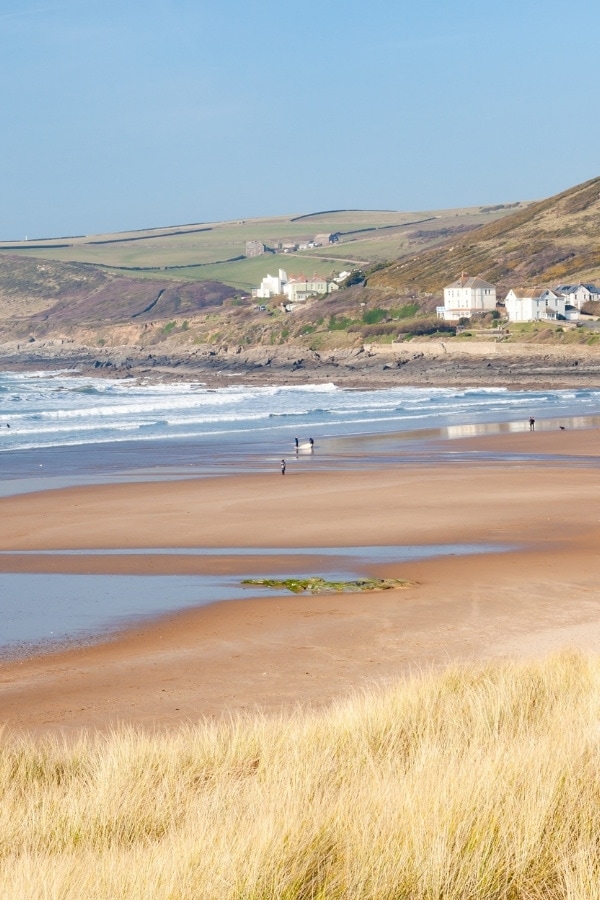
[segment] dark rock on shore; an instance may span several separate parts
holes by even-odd
[[[591,387],[600,387],[600,356],[586,347],[536,349],[535,354],[526,344],[503,349],[502,355],[467,352],[424,344],[421,350],[416,346],[344,349],[323,354],[296,347],[210,348],[204,347],[168,354],[129,347],[92,349],[68,343],[38,341],[34,343],[0,346],[0,366],[4,371],[67,370],[74,374],[170,381],[198,381],[214,387],[236,384],[301,384],[315,382],[333,382],[342,387],[371,389],[398,385],[433,386],[499,386],[529,389]]]

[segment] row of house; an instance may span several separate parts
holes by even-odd
[[[550,288],[531,290],[511,289],[506,296],[504,303],[508,319],[512,322],[567,320],[577,320],[583,305],[589,301],[600,301],[600,289],[594,285],[581,283],[565,284]],[[494,311],[497,305],[496,287],[482,279],[477,277],[462,276],[444,289],[444,305],[436,308],[438,317],[448,321],[457,321],[462,318],[469,318],[473,313]]]
[[[277,276],[268,275],[263,278],[260,287],[252,290],[252,296],[257,299],[269,299],[273,297],[283,295],[287,302],[286,308],[296,303],[305,301],[309,297],[328,294],[339,289],[339,285],[334,281],[330,281],[314,274],[311,279],[304,276],[293,276],[289,278],[285,270],[279,269]]]
[[[600,288],[593,284],[579,282],[575,284],[565,284],[533,291],[511,289],[505,297],[504,304],[507,317],[510,322],[577,320],[584,304],[590,301],[600,301]],[[497,292],[495,286],[478,277],[463,276],[444,288],[444,305],[437,307],[437,317],[451,322],[470,317],[475,313],[494,312],[497,307]],[[288,276],[284,269],[278,269],[278,276],[266,275],[258,288],[252,290],[253,299],[263,300],[281,296],[286,309],[290,310],[298,303],[306,301],[310,297],[327,295],[339,289],[339,283],[350,273],[344,272],[331,281],[314,274],[311,279],[304,276]]]

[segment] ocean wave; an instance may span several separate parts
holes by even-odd
[[[245,435],[244,441],[281,442],[286,446],[296,433],[334,436],[352,433],[370,434],[496,421],[524,421],[532,412],[540,421],[544,416],[575,415],[583,409],[587,416],[600,406],[600,390],[556,390],[513,392],[505,388],[425,388],[401,386],[372,391],[347,391],[331,383],[312,385],[274,385],[261,387],[233,385],[213,390],[196,383],[139,384],[115,379],[74,378],[72,372],[62,374],[26,373],[0,376],[0,451],[115,443],[126,441],[215,440],[234,443]]]

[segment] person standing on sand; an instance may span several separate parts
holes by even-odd
[[[529,419],[529,429],[530,431],[534,431],[535,429],[535,419],[532,415]]]
[[[282,459],[281,462],[281,474],[284,475],[285,475],[286,469],[286,464],[285,459]]]
[[[296,436],[295,439],[295,446],[296,452],[298,452],[299,446],[299,440]]]
[[[312,453],[314,449],[314,441],[312,437],[310,437],[309,439],[310,449]]]

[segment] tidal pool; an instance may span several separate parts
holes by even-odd
[[[268,587],[242,585],[242,581],[253,574],[240,572],[224,575],[191,574],[173,575],[152,575],[37,573],[0,573],[0,653],[3,657],[26,655],[36,651],[45,651],[72,644],[90,643],[135,623],[185,609],[202,606],[221,601],[263,596],[270,594]],[[158,548],[134,550],[81,550],[0,552],[0,569],[3,556],[100,556],[184,554],[215,558],[231,556],[256,559],[274,557],[284,560],[288,575],[302,577],[315,576],[339,580],[360,578],[368,565],[430,558],[448,555],[465,555],[507,551],[510,547],[484,544],[449,544],[424,546],[372,546],[321,548],[221,548]],[[275,574],[266,568],[261,577],[282,577],[281,568]],[[315,572],[314,557],[319,557],[319,568]]]

